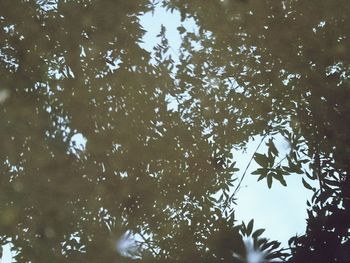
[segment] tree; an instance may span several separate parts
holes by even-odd
[[[237,224],[234,217],[234,194],[229,190],[240,185],[233,177],[237,171],[231,148],[243,149],[250,138],[260,134],[269,147],[268,154],[256,154],[254,158],[261,168],[254,172],[267,180],[269,188],[275,178],[284,185],[283,175],[297,173],[320,181],[320,189],[316,190],[305,235],[291,240],[291,262],[301,262],[308,254],[311,263],[327,250],[328,262],[347,262],[346,250],[348,235],[345,221],[339,224],[337,220],[348,213],[348,127],[349,68],[345,42],[349,32],[347,13],[349,6],[344,0],[337,4],[330,1],[321,3],[293,1],[278,3],[270,1],[161,1],[170,10],[178,9],[184,19],[191,16],[197,21],[199,33],[189,33],[180,25],[182,40],[180,63],[176,64],[168,53],[169,48],[163,27],[159,35],[159,44],[154,47],[154,58],[138,45],[144,32],[138,21],[138,15],[155,9],[154,3],[142,0],[132,1],[42,1],[4,1],[0,2],[1,44],[0,48],[1,126],[0,134],[1,152],[0,231],[3,243],[13,242],[17,262],[111,262],[116,261],[173,262],[241,262],[245,260],[244,235],[254,239],[254,246],[266,252],[266,259],[284,260],[287,254],[279,248],[279,243],[261,237],[263,230],[253,230],[253,222]],[[282,133],[291,143],[291,153],[278,162],[272,136]],[[132,233],[138,243],[137,249],[129,251],[134,259],[117,253],[116,246],[126,233]],[[83,149],[75,147],[73,137],[79,133],[88,141]],[[302,169],[309,162],[313,175]],[[169,106],[169,98],[176,102],[177,110]],[[329,248],[330,239],[339,242]]]
[[[256,155],[256,160],[262,167],[253,173],[260,174],[260,179],[266,178],[270,187],[274,178],[281,180],[283,174],[293,172],[300,173],[312,180],[318,179],[321,187],[316,191],[313,199],[314,203],[310,205],[307,231],[304,236],[291,239],[292,251],[291,262],[349,262],[349,226],[345,218],[349,218],[349,181],[348,177],[349,169],[349,109],[349,61],[346,41],[350,31],[348,16],[350,5],[345,1],[334,2],[330,1],[317,2],[313,1],[304,2],[295,0],[279,2],[267,1],[213,1],[209,4],[198,1],[168,1],[169,9],[178,8],[182,13],[184,18],[189,15],[197,21],[201,32],[198,36],[186,35],[187,38],[202,44],[200,51],[190,52],[192,61],[206,61],[208,66],[205,70],[223,81],[233,79],[241,93],[251,98],[251,103],[246,105],[246,111],[250,112],[255,127],[258,119],[278,128],[277,132],[287,137],[291,142],[292,150],[286,167],[274,165],[273,143],[269,148],[269,155]],[[309,161],[313,175],[302,169],[302,163]],[[300,150],[304,142],[307,148],[307,152]],[[310,185],[303,179],[305,187],[312,189]]]

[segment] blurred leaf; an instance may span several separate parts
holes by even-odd
[[[253,218],[252,221],[251,219],[247,226],[246,233],[247,236],[250,236],[252,232],[253,228],[254,220]]]
[[[183,34],[185,31],[186,33],[186,31],[185,27],[181,26],[180,26],[176,28],[178,29],[176,30],[178,30],[180,34]]]
[[[254,232],[252,236],[253,238],[257,238],[262,235],[265,230],[266,229],[259,229],[255,231]]]

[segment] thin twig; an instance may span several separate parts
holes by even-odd
[[[281,159],[278,163],[277,163],[271,168],[275,168],[279,166],[277,165],[280,165],[288,156],[287,154],[285,157]]]
[[[228,206],[228,205],[231,201],[240,188],[242,182],[246,174],[249,167],[250,167],[251,163],[254,158],[255,153],[257,152],[265,138],[267,137],[268,133],[266,133],[261,140],[253,154],[250,159],[250,160],[247,165],[239,182],[237,186],[232,194],[227,200],[224,208],[225,211]]]
[[[159,255],[159,252],[158,254],[150,243],[148,239],[144,237],[144,235],[140,233],[138,233],[146,243],[147,245],[150,249],[155,255]]]

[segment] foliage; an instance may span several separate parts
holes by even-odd
[[[185,37],[193,39],[201,44],[200,51],[190,51],[193,61],[202,59],[208,63],[205,75],[211,74],[222,80],[232,79],[233,87],[238,87],[239,93],[236,97],[244,95],[252,100],[245,100],[244,114],[238,115],[250,117],[255,128],[261,122],[269,125],[273,131],[287,137],[290,142],[291,153],[281,160],[287,161],[286,165],[275,164],[276,152],[271,143],[267,154],[255,153],[255,160],[261,167],[252,173],[260,175],[259,179],[266,179],[270,188],[274,177],[283,184],[283,176],[288,173],[298,173],[311,180],[319,180],[320,186],[319,190],[312,188],[303,177],[304,186],[315,192],[312,205],[310,204],[308,224],[306,234],[299,238],[291,239],[292,257],[290,262],[349,262],[350,256],[344,251],[348,251],[349,228],[342,218],[348,215],[349,182],[348,178],[349,168],[349,96],[350,92],[348,47],[347,42],[350,30],[348,13],[350,8],[348,1],[281,1],[213,1],[205,4],[201,1],[180,1],[168,1],[169,9],[180,9],[184,17],[193,17],[200,27],[199,35],[194,37],[189,34]],[[303,169],[308,162],[309,168]],[[303,150],[300,144],[305,144]],[[301,139],[294,140],[293,136]]]
[[[250,237],[254,242],[254,247],[265,252],[265,260],[287,260],[287,254],[279,248],[279,243],[262,238],[263,230],[253,230],[253,222],[237,224],[234,215],[235,194],[245,174],[238,180],[232,149],[244,149],[249,139],[260,135],[268,148],[267,153],[256,152],[253,158],[260,167],[254,173],[271,188],[274,180],[286,185],[284,175],[300,174],[305,187],[314,191],[305,236],[291,238],[291,262],[349,262],[348,247],[349,179],[349,97],[350,91],[348,49],[346,42],[349,36],[349,5],[346,0],[335,1],[246,1],[230,0],[218,1],[181,0],[160,2],[170,10],[179,10],[183,19],[194,17],[199,31],[189,32],[180,24],[178,29],[182,36],[179,63],[175,63],[170,54],[164,26],[158,36],[159,43],[151,54],[140,47],[144,30],[139,23],[138,15],[154,10],[156,3],[143,0],[8,1],[0,1],[0,181],[0,232],[3,244],[12,242],[18,262],[127,262],[132,261],[155,262],[243,262],[247,260],[243,237]],[[128,232],[137,240],[137,248],[126,257],[116,251],[116,245]],[[272,138],[278,135],[284,136],[290,144],[290,152],[282,157]],[[82,149],[73,143],[76,135],[84,136],[87,143]],[[320,181],[319,189],[312,188],[305,179]]]

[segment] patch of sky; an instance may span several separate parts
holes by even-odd
[[[291,81],[294,79],[300,79],[301,77],[301,75],[297,73],[295,73],[287,72],[287,71],[282,69],[279,73],[279,75],[282,79],[282,84],[285,86],[287,86],[290,82]]]
[[[13,262],[13,258],[15,255],[16,254],[12,251],[13,245],[11,242],[11,240],[9,240],[7,244],[1,247],[0,246],[0,251],[2,254],[1,260],[0,262],[3,263],[9,263]]]
[[[161,30],[162,25],[166,28],[165,35],[168,41],[170,47],[169,52],[176,65],[180,63],[180,49],[182,36],[178,27],[180,26],[190,32],[196,30],[196,28],[194,20],[187,19],[181,23],[181,17],[179,12],[175,10],[172,13],[159,5],[158,5],[153,12],[148,12],[140,16],[139,15],[140,23],[145,30],[146,31],[139,45],[146,50],[151,53],[151,59],[150,63],[155,64],[154,56],[155,52],[154,47],[158,44],[160,40],[158,36]],[[188,97],[188,94],[179,94],[179,98],[176,97],[170,94],[166,94],[167,108],[170,111],[178,111],[178,106],[184,99]],[[173,73],[175,74],[178,67],[173,67]]]
[[[62,56],[54,56],[54,59],[50,60],[51,61],[45,60],[45,62],[49,65],[48,68],[48,76],[53,79],[57,80],[63,78],[61,77],[65,77],[65,74],[62,68],[62,66],[65,62],[65,58]]]
[[[342,62],[337,62],[332,65],[327,67],[326,70],[326,75],[328,76],[341,72],[344,67]]]
[[[324,21],[320,21],[318,25],[317,26],[312,28],[313,33],[315,33],[316,34],[318,30],[324,28],[326,24],[326,22]]]
[[[122,60],[119,58],[118,57],[114,58],[113,55],[113,51],[107,51],[106,58],[105,56],[106,61],[108,64],[108,66],[112,73],[116,71],[120,66],[118,65],[122,63]]]
[[[241,188],[237,193],[236,197],[238,200],[236,208],[236,219],[241,220],[246,222],[253,218],[255,219],[256,227],[266,229],[265,236],[281,242],[283,246],[287,246],[289,238],[296,234],[301,234],[305,232],[307,212],[306,209],[306,201],[311,198],[313,192],[303,187],[302,180],[302,175],[296,174],[292,174],[283,177],[287,182],[287,187],[282,186],[279,182],[275,181],[269,190],[263,180],[257,183],[257,176],[250,173],[260,167],[253,161],[248,169]],[[262,138],[261,136],[256,136],[247,144],[247,148],[243,151],[232,150],[234,155],[237,167],[246,167],[249,160],[255,151]],[[274,140],[279,153],[279,160],[283,162],[284,156],[288,154],[290,150],[290,142],[280,135],[275,135]],[[257,152],[262,153],[267,152],[267,146],[263,143]],[[315,181],[307,183],[313,186],[318,185]],[[242,170],[238,174],[238,178],[242,178],[239,174]],[[308,169],[305,165],[303,168]]]
[[[154,48],[159,42],[159,38],[157,37],[161,30],[162,24],[166,29],[165,35],[168,40],[169,46],[171,47],[170,50],[174,59],[175,63],[178,63],[179,51],[181,43],[181,35],[178,29],[180,25],[189,31],[193,31],[196,29],[194,20],[188,19],[182,22],[181,21],[181,17],[179,12],[175,10],[171,13],[164,8],[158,5],[154,11],[155,12],[148,12],[140,16],[139,16],[141,25],[146,31],[145,35],[144,35],[140,46],[152,54],[154,52]]]
[[[116,242],[116,243],[115,247],[117,252],[121,255],[125,257],[136,259],[142,258],[138,255],[139,253],[140,247],[138,244],[138,240],[142,239],[140,238],[139,238],[134,235],[129,231],[126,231]]]
[[[36,2],[38,6],[39,6],[42,11],[47,12],[53,11],[57,9],[58,1],[59,0],[37,0]]]
[[[71,234],[70,235],[68,243],[67,241],[61,242],[62,248],[61,250],[63,255],[65,255],[67,250],[75,250],[83,253],[86,252],[85,247],[86,246],[80,243],[80,239],[81,239],[78,232],[76,232]],[[50,234],[49,232],[48,234]]]
[[[61,129],[59,130],[62,131],[65,138],[67,138],[69,133],[70,133],[71,130],[70,129],[67,125],[68,125],[68,121],[69,122],[67,117],[60,116],[59,115],[54,123],[54,126],[58,126],[56,127]]]
[[[79,156],[79,152],[80,153],[84,151],[86,147],[87,139],[80,133],[75,133],[71,138],[69,143],[70,149],[71,152]]]
[[[125,171],[121,171],[123,172],[119,172],[119,176],[122,178],[127,178],[128,177],[128,173]]]
[[[15,30],[14,31],[15,27],[12,23],[12,25],[8,25],[3,27],[3,30],[6,32],[4,33],[10,34],[14,34]]]
[[[14,71],[16,71],[18,68],[18,64],[15,58],[6,53],[3,52],[7,50],[11,51],[7,53],[11,53],[13,52],[13,48],[5,45],[4,48],[3,46],[1,51],[0,49],[0,57],[1,59],[8,68]]]

